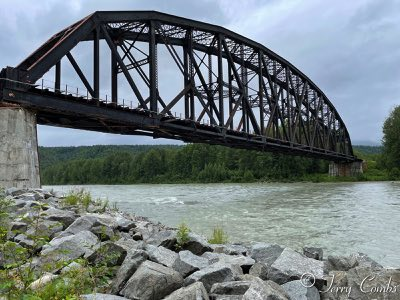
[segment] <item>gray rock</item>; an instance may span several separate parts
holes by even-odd
[[[33,249],[35,251],[39,250],[41,248],[42,244],[39,244],[35,243],[35,241],[31,239],[25,234],[18,234],[18,235],[14,237],[14,241],[18,243],[20,245],[25,248]]]
[[[183,287],[175,291],[164,299],[165,300],[209,300],[209,298],[204,286],[201,282],[196,282],[186,287]]]
[[[132,235],[132,239],[136,241],[143,240],[143,237],[141,233],[140,232],[136,232]]]
[[[31,224],[26,232],[27,236],[35,236],[46,237],[52,239],[55,235],[57,233],[63,231],[63,224],[57,221],[45,220],[40,220],[35,224]]]
[[[242,274],[244,275],[235,276],[235,280],[238,281],[251,281],[258,280],[256,279],[260,277],[258,277],[253,275],[247,274]]]
[[[357,266],[364,267],[368,267],[374,269],[381,269],[384,267],[378,263],[367,255],[363,253],[358,252],[350,255],[350,258],[355,260],[357,262]]]
[[[325,263],[326,268],[328,271],[347,271],[352,268],[357,267],[358,263],[355,257],[337,256],[328,256],[327,260]]]
[[[223,282],[234,281],[234,275],[230,266],[218,264],[215,264],[195,272],[189,276],[185,280],[185,284],[186,286],[199,281],[203,283],[207,291],[209,291],[214,283]]]
[[[94,265],[105,265],[109,267],[121,265],[124,260],[126,256],[127,252],[124,248],[112,242],[108,241],[103,243],[91,254],[87,258],[90,263]]]
[[[213,252],[218,253],[224,253],[230,255],[246,255],[249,249],[243,245],[239,244],[230,244],[224,245],[226,244],[212,244],[210,245],[213,250]]]
[[[25,193],[29,191],[26,189],[12,187],[5,190],[5,195],[7,196],[11,196],[16,197]]]
[[[20,199],[15,199],[14,201],[14,198],[12,202],[11,200],[10,206],[12,207],[19,208],[23,208],[26,204],[26,202]],[[17,214],[21,214],[20,212]]]
[[[41,205],[42,205],[42,203],[38,201],[36,201],[21,199],[26,203],[24,207],[25,210],[31,210],[32,212],[32,208],[36,208],[36,211],[35,212],[39,210]]]
[[[212,300],[241,300],[243,299],[243,295],[212,295]]]
[[[184,250],[188,250],[192,252],[193,254],[197,255],[201,255],[206,252],[208,251],[212,251],[212,247],[210,245],[206,240],[206,239],[199,235],[190,232],[189,235],[189,239],[188,243],[183,246]]]
[[[53,197],[50,197],[46,198],[42,200],[40,200],[44,203],[48,204],[50,207],[48,208],[52,208],[56,206],[57,206],[60,200],[57,198]]]
[[[323,250],[322,248],[314,247],[304,247],[303,250],[303,254],[307,257],[312,258],[318,260],[323,260]]]
[[[149,256],[149,260],[153,261],[168,267],[172,267],[177,263],[175,262],[179,259],[179,255],[175,252],[168,249],[162,246],[158,246],[158,247],[151,245],[147,245],[145,248]]]
[[[341,300],[349,299],[366,300],[399,300],[400,270],[392,269],[372,269],[368,267],[355,267],[346,272],[343,271],[330,273],[331,278],[327,279],[327,286],[320,291],[321,299],[326,300],[340,299]],[[344,286],[345,289],[336,289]]]
[[[121,266],[118,270],[112,282],[111,287],[111,292],[114,294],[118,294],[122,289],[128,280],[136,271],[142,263],[148,259],[148,255],[145,251],[141,250],[137,250],[128,253],[123,262]]]
[[[367,266],[359,266],[348,271],[347,276],[348,286],[352,287],[351,296],[354,299],[366,299],[370,300],[377,299],[392,300],[399,299],[400,277],[400,269],[372,269]]]
[[[38,201],[44,199],[44,196],[38,193],[33,193],[27,192],[29,193],[24,193],[17,196],[17,199],[21,199],[28,202],[36,202],[40,205],[40,202],[37,202]]]
[[[177,243],[176,236],[176,231],[170,230],[162,230],[164,231],[157,232],[150,236],[146,241],[149,244],[157,246],[162,246],[166,248],[171,250],[175,249],[176,241]],[[142,230],[143,239],[145,239],[143,234]]]
[[[107,225],[105,224],[99,223],[97,218],[93,216],[89,215],[85,215],[76,219],[71,225],[66,228],[65,232],[74,234],[84,230],[89,231],[91,231],[93,227],[99,226],[102,225]]]
[[[289,248],[285,248],[284,250],[278,258],[272,265],[269,270],[267,278],[279,284],[283,284],[289,281],[295,280],[301,278],[303,274],[309,273],[313,274],[316,280],[316,286],[321,288],[323,284],[324,268],[324,262],[308,258],[297,252]]]
[[[128,300],[128,298],[126,298],[114,295],[106,294],[96,293],[94,294],[90,294],[82,295],[81,294],[80,299],[85,300]]]
[[[140,249],[140,250],[144,249],[144,245],[143,241],[137,241],[123,237],[118,240],[114,243],[124,248],[127,252],[128,253],[132,252],[132,253]]]
[[[251,268],[250,267],[249,274],[260,278],[263,280],[267,280],[268,276],[268,268],[266,264],[260,262],[256,262]]]
[[[372,269],[381,269],[384,267],[365,254],[361,253],[355,253],[348,256],[328,256],[326,263],[325,261],[327,271],[347,271],[358,266],[363,267],[368,267]]]
[[[261,243],[257,243],[252,246],[249,251],[248,255],[252,258],[257,262],[259,262],[263,263],[267,265],[267,267],[270,267],[281,254],[283,250],[283,249],[280,245],[274,244]]]
[[[14,232],[21,233],[26,232],[28,227],[28,226],[25,222],[15,221],[10,223],[10,230]]]
[[[41,217],[47,220],[56,221],[57,221],[63,224],[64,229],[71,225],[75,220],[77,218],[76,214],[71,211],[58,209],[53,207],[46,210],[47,211],[41,213]]]
[[[289,297],[290,299],[303,300],[320,300],[320,296],[319,292],[317,288],[313,286],[311,287],[306,287],[302,284],[300,280],[294,280],[296,281],[291,281],[286,283],[282,285],[282,287],[285,291]]]
[[[82,269],[83,267],[82,265],[78,263],[73,261],[74,262],[72,262],[63,268],[62,269],[60,273],[63,274],[73,271],[76,271]]]
[[[183,279],[179,273],[172,269],[150,261],[147,261],[142,263],[138,269],[127,282],[121,293],[124,296],[131,299],[150,300],[154,300],[161,299],[178,289],[182,287]]]
[[[132,229],[136,228],[136,226],[135,222],[126,218],[121,215],[117,215],[115,218],[117,224],[117,228],[119,231],[128,232]]]
[[[255,262],[255,260],[249,257],[241,255],[229,255],[222,253],[206,252],[201,256],[209,260],[209,264],[220,263],[225,264],[236,265],[242,268],[243,273],[248,273],[251,267]]]
[[[96,226],[92,227],[90,231],[96,235],[101,241],[106,241],[112,239],[115,235],[114,231],[111,227],[104,225],[99,225],[101,226]]]
[[[193,254],[193,253],[187,250],[184,250],[179,252],[179,259],[175,261],[174,265],[171,267],[180,273],[183,277],[186,277],[198,270],[208,267],[209,263],[207,259]]]
[[[210,291],[210,294],[229,295],[244,295],[249,288],[251,284],[251,281],[232,281],[230,282],[216,283],[212,285],[212,287]]]
[[[342,300],[349,299],[348,295],[348,291],[345,290],[349,288],[347,277],[347,272],[343,271],[331,271],[331,272],[323,278],[327,281],[325,285],[321,290],[320,294],[320,298],[326,300],[335,300],[339,299]],[[335,289],[336,287],[341,288],[339,287],[343,287],[342,291],[338,290],[337,294]],[[333,286],[333,291],[332,289]]]
[[[93,247],[100,242],[94,234],[89,231],[82,231],[72,235],[60,238],[55,238],[49,242],[49,244],[45,245],[41,253],[42,258],[46,261],[69,261],[80,257],[84,255],[89,256],[93,251]]]
[[[41,277],[31,283],[28,288],[32,290],[37,290],[45,286],[49,283],[59,277],[58,276],[51,273],[45,273],[41,275]]]
[[[249,288],[244,295],[242,299],[245,300],[290,300],[284,289],[276,283],[269,280],[267,281],[262,281],[261,279],[257,279],[251,283]],[[298,299],[293,299],[296,300]]]

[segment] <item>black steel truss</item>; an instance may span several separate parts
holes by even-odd
[[[190,142],[199,142],[317,157],[337,161],[355,161],[349,135],[345,125],[335,108],[322,91],[305,75],[284,59],[262,45],[221,27],[156,12],[134,11],[130,12],[96,12],[56,34],[15,68],[3,69],[0,77],[1,101],[14,102],[37,111],[39,123],[44,124],[124,134],[141,134],[178,139]],[[159,90],[158,45],[165,47],[182,79],[179,85],[183,87],[174,98],[168,100]],[[87,90],[87,98],[61,93],[61,60],[65,57],[68,61]],[[100,43],[104,39],[111,53],[111,98],[109,103],[104,103],[100,97]],[[79,43],[88,41],[93,43],[93,78],[88,79],[70,51]],[[118,85],[121,75],[126,79],[139,106],[131,109],[118,101]],[[55,71],[54,91],[44,90],[37,83],[53,66]],[[172,112],[178,106],[182,107],[183,116],[177,119]],[[140,77],[141,83],[134,79],[133,73]]]

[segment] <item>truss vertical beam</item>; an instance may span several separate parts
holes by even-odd
[[[221,127],[224,126],[224,98],[223,91],[224,93],[223,80],[223,66],[222,51],[223,47],[222,42],[222,38],[220,34],[218,36],[218,75],[217,82],[218,86],[219,104],[219,113],[220,115],[219,124]]]
[[[187,48],[189,75],[189,80],[191,84],[191,88],[189,94],[190,98],[190,119],[194,121],[196,119],[195,112],[195,104],[194,91],[193,89],[195,85],[194,72],[193,59],[193,30],[188,28],[187,33]]]
[[[93,49],[93,82],[94,98],[98,101],[100,97],[99,95],[100,85],[100,42],[99,44],[100,34],[99,29],[97,26],[94,30]]]
[[[233,113],[234,101],[233,89],[232,84],[233,79],[232,70],[230,63],[228,63],[228,86],[229,104],[229,115],[230,117]],[[228,125],[230,130],[233,130],[233,118],[231,118],[231,121],[227,123],[227,127]]]
[[[155,34],[155,25],[153,21],[150,21],[149,26],[149,32],[150,36],[149,45],[149,66],[150,88],[150,110],[156,113],[158,109],[157,104],[158,104],[157,97],[158,99],[157,92],[157,64],[156,66],[157,58],[157,52]]]
[[[190,74],[189,64],[189,60],[187,51],[187,47],[183,47],[184,68],[184,86],[188,86],[190,83],[189,72]],[[189,93],[185,93],[184,98],[184,103],[185,119],[189,119],[190,117],[190,95]]]
[[[119,65],[125,76],[134,93],[138,100],[142,108],[147,110],[147,106],[139,90],[122,59],[119,53],[118,52],[117,48],[104,25],[101,25],[101,28],[104,35],[104,37],[109,47],[115,56]]]
[[[60,92],[61,86],[61,60],[57,62],[55,66],[55,84],[54,88],[56,92]]]
[[[118,100],[118,67],[117,60],[114,54],[112,52],[111,54],[111,85],[112,103],[113,103],[117,104]]]
[[[263,75],[262,60],[263,54],[262,50],[259,50],[258,57],[258,65],[259,69],[258,76],[258,98],[259,110],[260,130],[262,135],[264,135],[265,134],[264,129],[264,111],[263,94],[264,96],[263,89],[264,86],[263,81]]]

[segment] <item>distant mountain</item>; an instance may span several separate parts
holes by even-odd
[[[353,149],[367,155],[372,154],[381,154],[383,150],[383,147],[381,146],[360,145],[359,145],[353,145]]]
[[[352,140],[353,147],[355,145],[374,146],[381,146],[381,143],[376,141],[366,140]]]

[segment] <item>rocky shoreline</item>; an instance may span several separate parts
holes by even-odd
[[[124,299],[213,300],[242,300],[274,299],[279,300],[356,299],[400,299],[400,270],[384,268],[365,254],[357,253],[347,256],[330,256],[324,258],[322,248],[306,247],[301,253],[277,244],[257,243],[252,245],[234,244],[219,245],[209,244],[205,238],[192,232],[188,233],[187,241],[179,244],[180,230],[151,222],[145,218],[121,212],[100,202],[90,201],[83,205],[78,203],[74,205],[66,203],[64,195],[38,189],[24,189],[10,188],[5,191],[3,196],[8,203],[6,214],[8,218],[6,240],[2,245],[12,245],[12,252],[4,250],[0,254],[0,270],[14,277],[22,270],[32,270],[29,286],[16,286],[29,292],[44,289],[53,282],[59,281],[65,286],[72,282],[76,285],[88,278],[98,278],[86,270],[106,270],[103,280],[88,293],[83,293],[72,299],[87,299],[110,300]],[[0,299],[11,299],[12,292],[0,283]],[[21,252],[28,261],[18,266],[15,261]]]

